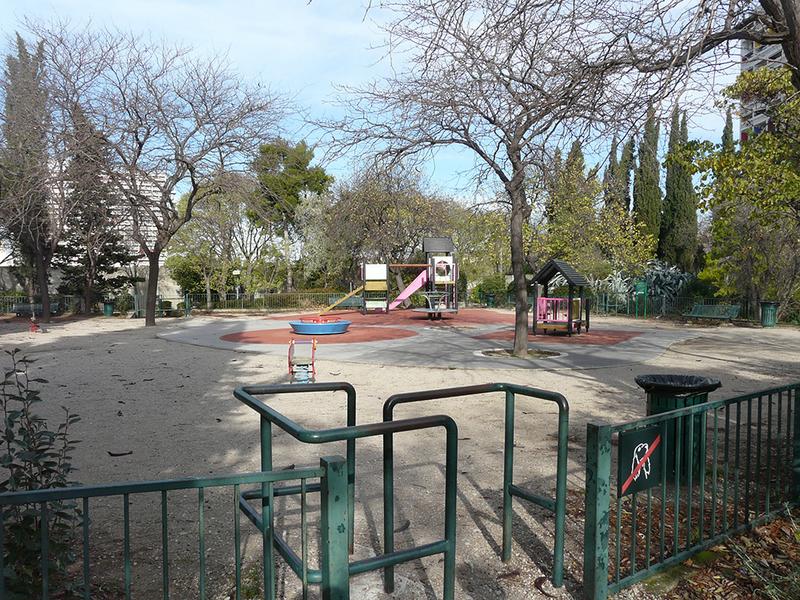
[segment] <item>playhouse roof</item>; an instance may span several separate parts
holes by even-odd
[[[557,259],[550,259],[534,277],[533,282],[541,284],[547,284],[556,274],[560,274],[566,279],[568,283],[574,286],[579,287],[589,286],[588,280],[582,275],[577,272],[572,266],[565,262]]]

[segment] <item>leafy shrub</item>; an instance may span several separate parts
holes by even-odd
[[[504,301],[509,290],[509,286],[504,275],[494,275],[484,279],[474,288],[474,292],[478,301],[485,301],[487,296],[491,294],[495,296],[496,301],[500,302]]]
[[[652,296],[661,296],[669,298],[675,298],[683,292],[688,284],[692,281],[693,275],[683,272],[676,267],[663,262],[663,261],[654,260],[648,262],[648,266],[645,272],[645,279],[647,283],[648,294]]]
[[[123,294],[114,298],[115,311],[124,314],[134,309],[135,303],[134,297],[130,294]]]
[[[0,493],[62,487],[67,486],[74,468],[71,461],[75,441],[70,438],[70,429],[80,418],[64,407],[64,420],[52,431],[47,421],[33,412],[34,405],[43,401],[38,390],[33,385],[47,382],[43,379],[30,377],[29,367],[33,361],[21,355],[19,348],[5,352],[11,358],[11,368],[6,371],[0,390],[0,407],[3,417],[3,427],[0,433],[0,464],[7,478],[0,482]],[[41,587],[41,559],[39,542],[42,528],[42,515],[39,505],[28,504],[8,507],[4,513],[4,552],[6,588],[24,598],[30,597],[31,592]],[[49,534],[49,576],[53,586],[69,587],[66,572],[75,559],[73,552],[73,533],[79,518],[79,512],[74,502],[49,502],[46,522]]]

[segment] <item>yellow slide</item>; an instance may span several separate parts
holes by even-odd
[[[343,297],[327,307],[318,314],[322,315],[330,311],[340,304],[346,300],[363,291],[364,286],[362,285],[352,291]]]

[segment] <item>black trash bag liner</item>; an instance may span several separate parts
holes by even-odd
[[[647,374],[635,376],[635,382],[648,393],[653,392],[670,392],[681,394],[712,392],[720,387],[721,383],[718,379],[694,375],[666,374]]]

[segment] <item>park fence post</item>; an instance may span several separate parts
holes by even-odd
[[[349,536],[348,483],[347,462],[342,456],[322,457],[319,462],[325,473],[321,488],[321,549],[320,566],[322,578],[321,584],[322,600],[349,600]]]
[[[611,459],[611,427],[588,423],[587,428],[585,517],[584,540],[584,564],[583,575],[585,600],[606,600],[608,593],[608,559]]]
[[[798,395],[799,388],[795,388],[792,393],[794,404],[792,408],[793,412],[793,426],[792,479],[792,486],[791,501],[796,504],[800,503],[800,398]]]

